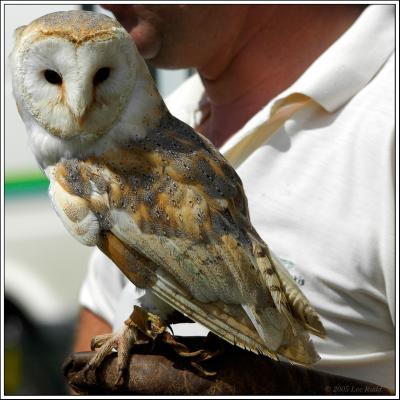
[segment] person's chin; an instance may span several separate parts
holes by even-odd
[[[155,59],[160,51],[161,45],[161,37],[154,27],[150,26],[145,26],[147,27],[133,28],[130,32],[130,34],[137,47],[138,50],[142,57],[147,60],[151,60]]]

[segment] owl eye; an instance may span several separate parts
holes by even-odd
[[[62,78],[57,72],[48,69],[44,71],[44,76],[46,80],[50,83],[55,85],[59,85],[62,84]]]
[[[103,67],[98,70],[94,76],[93,80],[93,84],[95,85],[99,83],[104,82],[109,76],[110,72],[110,68],[106,67]]]

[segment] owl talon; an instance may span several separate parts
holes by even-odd
[[[193,361],[190,363],[193,368],[194,368],[202,375],[206,377],[209,377],[217,375],[217,372],[208,370],[201,366],[198,362]]]
[[[94,351],[101,347],[105,342],[113,336],[113,334],[106,334],[102,335],[98,335],[92,338],[91,343],[91,350]]]
[[[193,358],[199,356],[201,356],[204,352],[204,350],[202,349],[195,351],[189,352],[191,351],[177,351],[175,348],[174,350],[182,357],[189,358]]]
[[[196,360],[191,361],[191,366],[195,368],[198,372],[205,377],[209,377],[214,376],[218,373],[216,371],[212,371],[205,368],[200,364],[215,357],[223,352],[223,350],[219,349],[218,349],[214,351],[206,350],[202,350],[199,358]]]
[[[176,340],[175,337],[167,332],[164,332],[162,339],[165,343],[172,347],[173,350],[180,356],[186,358],[191,358],[190,365],[198,372],[204,377],[208,377],[215,376],[217,372],[209,370],[203,367],[200,363],[211,359],[215,357],[223,352],[223,348],[218,348],[212,351],[211,350],[203,349],[192,351],[184,344]]]
[[[86,364],[84,368],[82,369],[81,373],[82,373],[85,380],[89,379],[88,378],[87,375],[89,370],[91,370],[91,368],[89,364],[90,363]]]
[[[122,380],[124,371],[127,366],[126,366],[122,368],[120,366],[118,369],[118,373],[116,379],[114,383],[115,386],[119,386],[122,383],[123,379]]]
[[[186,345],[182,343],[177,341],[173,335],[168,332],[164,332],[163,336],[162,337],[162,341],[171,347],[172,347],[174,351],[180,355],[185,356],[184,354],[189,354],[191,353],[189,349]]]
[[[187,358],[194,358],[202,355],[205,351],[206,350],[201,349],[193,351],[189,351],[191,350],[184,344],[176,340],[174,336],[166,332],[165,332],[162,338],[163,341],[171,347],[173,348],[173,349],[179,356]]]
[[[222,353],[222,351],[218,349],[218,350],[212,352],[207,350],[203,350],[201,354],[201,359],[200,357],[199,362],[201,362],[209,360],[213,358]]]

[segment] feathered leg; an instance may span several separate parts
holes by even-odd
[[[139,307],[135,306],[133,312],[125,322],[123,327],[118,331],[112,334],[100,335],[93,338],[91,344],[92,349],[97,351],[96,355],[92,358],[85,368],[84,373],[90,370],[94,370],[99,367],[106,357],[115,349],[118,351],[118,375],[115,384],[119,383],[122,377],[123,373],[127,368],[132,347],[136,344],[143,344],[155,339],[160,334],[164,332],[166,328],[165,324],[161,322],[160,318],[154,314],[148,313]]]

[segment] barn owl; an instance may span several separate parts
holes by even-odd
[[[319,359],[308,333],[324,336],[325,332],[316,312],[272,251],[257,233],[250,221],[247,201],[240,178],[210,141],[170,114],[158,92],[145,64],[129,35],[118,22],[104,15],[86,11],[71,11],[48,14],[17,30],[15,47],[11,55],[14,94],[19,112],[26,126],[33,153],[50,181],[49,193],[55,210],[69,232],[84,245],[100,247],[135,285],[148,291],[164,305],[155,310],[152,305],[133,312],[120,332],[98,339],[100,348],[91,365],[97,365],[114,346],[118,347],[122,365],[127,342],[139,341],[139,334],[153,338],[162,333],[174,309],[200,323],[231,344],[277,359],[279,355],[297,363],[312,364]]]

